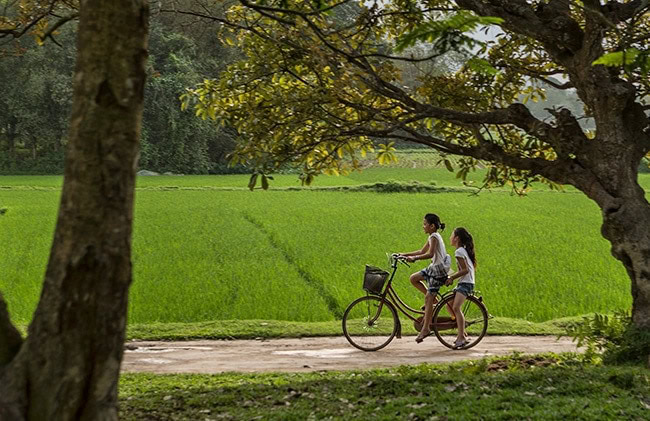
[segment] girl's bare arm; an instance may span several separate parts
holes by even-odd
[[[449,276],[446,285],[450,285],[453,281],[453,280],[461,277],[468,273],[469,271],[465,258],[461,257],[457,257],[457,259],[458,271]]]
[[[438,242],[433,240],[434,239],[430,237],[427,242],[424,246],[420,251],[409,255],[411,261],[423,260],[432,258],[438,246]]]
[[[412,251],[414,252],[402,253],[398,253],[402,256],[406,257],[410,257],[418,255],[420,255],[427,252],[427,250],[429,247],[429,241],[427,241],[420,250]]]

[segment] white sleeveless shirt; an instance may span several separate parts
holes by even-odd
[[[441,236],[438,232],[433,232],[435,233],[430,234],[429,238],[433,238],[438,241],[438,246],[435,252],[432,257],[432,264],[439,264],[443,263],[447,254],[444,242]]]

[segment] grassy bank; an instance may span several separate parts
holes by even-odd
[[[120,378],[120,417],[124,420],[262,420],[352,419],[459,420],[473,419],[494,420],[547,420],[551,419],[600,420],[620,419],[633,420],[647,419],[650,412],[650,371],[641,367],[606,367],[581,364],[571,355],[548,355],[532,356],[514,355],[510,357],[447,365],[420,365],[368,371],[273,374],[168,375],[126,374]]]
[[[153,340],[176,341],[202,339],[225,339],[227,340],[264,338],[262,339],[311,337],[326,336],[342,336],[341,321],[311,322],[300,322],[269,320],[215,320],[217,321],[186,323],[168,323],[130,324],[127,329],[127,340]],[[569,322],[580,321],[581,317],[570,317],[543,322],[534,322],[518,319],[496,317],[489,321],[488,335],[548,335],[559,336],[565,334],[565,327]],[[413,335],[417,334],[410,321],[402,319],[403,335]],[[17,327],[25,336],[27,327],[25,323],[19,323]]]
[[[178,340],[201,339],[241,339],[264,338],[289,338],[323,336],[338,336],[342,335],[341,321],[311,322],[312,323],[269,320],[220,320],[211,322],[134,324],[128,327],[127,336],[129,340]],[[537,323],[519,319],[513,319],[497,317],[489,321],[488,335],[561,335],[565,332],[564,328],[568,322],[579,321],[580,317],[563,318],[550,321]],[[403,335],[413,335],[417,333],[408,320],[403,320]]]

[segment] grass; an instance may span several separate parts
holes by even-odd
[[[275,320],[216,320],[212,321],[188,323],[152,323],[132,324],[128,326],[127,335],[128,340],[170,340],[215,339],[291,338],[304,337],[329,336],[340,336],[342,332],[341,321],[309,322],[299,322]],[[580,317],[571,317],[536,323],[519,319],[497,317],[489,321],[488,335],[564,335],[567,322],[581,321]],[[404,335],[413,335],[417,333],[409,320],[402,320],[402,326]]]
[[[151,323],[133,323],[127,326],[126,339],[130,341],[158,341],[214,340],[294,338],[328,336],[342,336],[341,321],[311,322],[299,322],[276,320],[214,320],[205,322]],[[489,320],[488,335],[541,335],[566,336],[566,323],[582,321],[580,316],[564,318],[537,323],[519,319],[496,317]],[[410,320],[402,320],[402,334],[414,336],[417,334]],[[24,322],[16,325],[24,337],[27,332],[27,326]]]
[[[486,420],[525,419],[529,420],[570,419],[580,420],[647,419],[650,408],[650,370],[635,366],[609,367],[582,364],[573,354],[559,355],[548,354],[535,356],[519,355],[446,365],[426,364],[368,371],[267,374],[170,375],[126,374],[121,376],[119,391],[121,420],[240,420],[374,419],[447,420],[480,419]]]
[[[385,252],[413,250],[422,246],[426,238],[420,229],[422,215],[434,209],[451,226],[466,225],[476,238],[478,260],[477,284],[492,315],[538,321],[595,312],[607,312],[629,306],[628,280],[622,266],[610,256],[607,244],[598,231],[600,215],[595,205],[578,194],[539,193],[523,199],[503,193],[490,193],[476,197],[461,193],[427,194],[391,194],[324,192],[139,191],[137,197],[134,231],[134,284],[131,290],[129,323],[192,322],[231,319],[266,319],[304,321],[338,320],[347,304],[362,293],[360,289],[364,263],[385,266]],[[31,317],[39,292],[54,223],[58,191],[26,191],[0,192],[9,210],[1,219],[0,242],[13,245],[0,256],[0,266],[6,267],[0,282],[14,319],[25,323]],[[408,274],[425,266],[421,263],[409,269],[400,269],[393,284],[412,306],[422,300],[407,281]],[[544,211],[553,208],[553,214]]]
[[[423,213],[436,211],[450,227],[464,225],[475,235],[478,259],[477,284],[492,315],[538,322],[594,312],[608,312],[630,306],[629,281],[622,266],[610,255],[608,243],[599,235],[600,211],[583,194],[537,191],[522,199],[504,192],[487,192],[476,197],[463,193],[393,193],[306,191],[250,191],[140,189],[137,193],[134,232],[134,284],[131,290],[129,324],[204,322],[235,319],[251,320],[332,321],[339,319],[347,304],[362,293],[360,288],[364,263],[385,266],[385,252],[415,250],[426,241],[420,226]],[[0,256],[0,284],[15,322],[28,323],[38,299],[54,227],[59,190],[0,189],[0,207],[8,209],[0,218],[0,244],[10,244]],[[409,269],[400,269],[394,283],[401,296],[414,306],[422,299],[408,283],[408,274],[424,266],[423,261]],[[212,177],[213,183],[220,183],[221,177]],[[449,229],[443,236],[448,243]],[[25,181],[38,184],[26,176]],[[43,184],[52,183],[48,176]]]
[[[130,323],[127,328],[127,340],[147,341],[152,340],[174,341],[208,339],[256,339],[291,338],[329,336],[340,336],[342,332],[341,321],[309,322],[300,322],[277,320],[214,320],[205,322],[151,323]],[[545,335],[562,336],[566,334],[566,327],[568,323],[582,321],[580,316],[562,318],[543,322],[533,322],[520,319],[496,317],[489,320],[488,335]],[[402,334],[407,335],[417,335],[411,321],[407,319],[402,319]],[[24,322],[16,325],[24,336],[27,331],[27,326]]]

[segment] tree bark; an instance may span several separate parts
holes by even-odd
[[[41,297],[26,338],[15,357],[4,367],[0,366],[0,420],[117,420],[117,388],[125,334],[128,291],[131,281],[131,237],[135,175],[139,146],[147,50],[148,4],[147,0],[87,0],[81,2],[73,101],[66,155],[65,174],[58,219]]]
[[[6,127],[6,131],[8,151],[8,156],[11,160],[15,160],[15,142],[19,134],[17,131],[17,119],[14,117],[10,117],[8,123]]]
[[[650,205],[642,194],[638,198],[627,197],[618,209],[603,210],[604,221],[602,227],[602,235],[611,242],[613,256],[622,262],[631,280],[631,290],[633,302],[632,309],[632,320],[636,327],[650,331]]]

